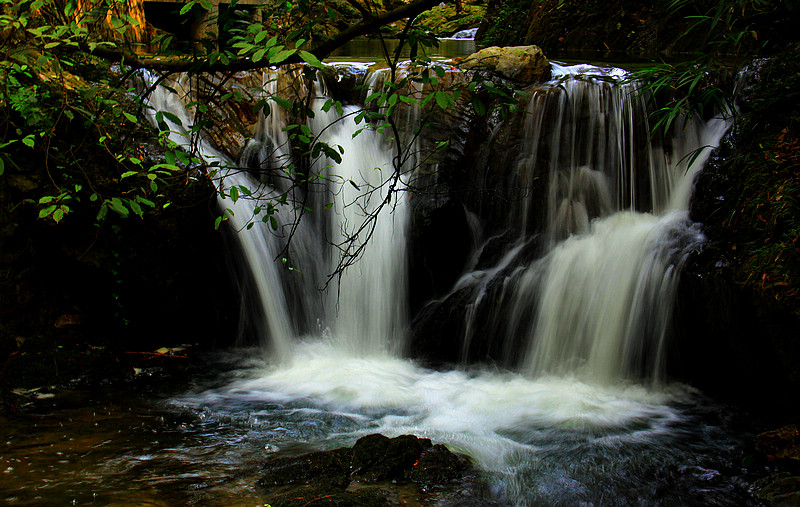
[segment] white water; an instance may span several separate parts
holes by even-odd
[[[335,203],[326,219],[306,214],[304,230],[295,237],[291,262],[302,274],[290,279],[297,297],[290,299],[284,289],[287,278],[274,260],[283,242],[264,226],[237,235],[258,293],[272,358],[243,372],[246,377],[220,388],[184,398],[179,402],[217,414],[245,405],[248,416],[283,421],[275,432],[275,446],[294,441],[316,441],[380,432],[391,436],[408,433],[429,437],[470,455],[496,481],[499,496],[509,503],[598,501],[586,477],[602,474],[583,463],[585,454],[613,469],[608,479],[623,482],[631,472],[627,449],[638,449],[651,460],[691,460],[691,450],[675,443],[686,437],[678,429],[690,419],[674,405],[686,396],[685,391],[631,383],[630,378],[660,379],[677,276],[687,255],[703,241],[697,226],[688,221],[686,210],[694,176],[708,155],[707,150],[688,167],[685,155],[700,146],[715,145],[724,131],[724,122],[691,126],[685,141],[674,140],[668,153],[661,146],[641,145],[641,111],[631,106],[631,90],[617,83],[580,78],[557,83],[566,92],[555,96],[552,89],[534,92],[525,129],[526,140],[512,178],[524,182],[547,177],[545,256],[525,264],[518,259],[531,225],[528,215],[543,205],[528,198],[509,213],[519,239],[494,267],[465,274],[453,291],[474,285],[473,309],[483,304],[490,282],[505,276],[510,307],[499,317],[510,334],[507,348],[522,334],[525,347],[510,352],[524,361],[519,371],[431,371],[400,357],[407,329],[405,248],[408,209],[403,192],[392,194],[391,205],[368,228],[370,239],[358,263],[348,268],[319,304],[321,279],[342,259],[336,245],[353,235],[386,198],[394,173],[385,141],[375,132],[365,131],[353,139],[354,124],[319,111],[309,127],[322,134],[326,143],[345,148],[343,164],[325,161],[314,167],[334,182],[317,198]],[[242,230],[256,203],[242,199],[234,207],[233,229]],[[316,330],[301,331],[290,316],[299,309],[322,320]],[[253,185],[255,180],[244,173],[226,175],[223,185]],[[491,339],[476,332],[479,323],[469,321],[464,342],[465,354],[470,340]],[[281,125],[262,123],[274,144]],[[550,152],[548,167],[537,164],[540,149]],[[587,69],[559,68],[558,75],[581,74]],[[353,244],[362,245],[367,233],[361,232]],[[557,115],[543,115],[547,107],[557,107]],[[281,227],[295,217],[279,215]],[[560,455],[566,466],[546,458]],[[263,412],[251,407],[274,407]]]

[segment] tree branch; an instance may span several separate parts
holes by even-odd
[[[121,61],[129,67],[171,72],[234,72],[259,69],[269,67],[269,62],[265,60],[254,62],[248,59],[244,59],[225,64],[218,62],[211,65],[206,58],[190,57],[171,58],[143,57],[127,50],[109,49],[98,47],[93,51],[89,51],[87,46],[86,52],[113,61]],[[359,23],[339,33],[329,40],[320,44],[309,52],[321,60],[329,56],[332,52],[353,39],[373,32],[382,26],[405,18],[414,17],[438,4],[442,0],[419,0],[413,3],[402,6],[379,16],[363,20]],[[282,61],[281,65],[295,64],[304,62],[297,53]]]

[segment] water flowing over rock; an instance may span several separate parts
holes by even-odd
[[[394,437],[415,433],[466,452],[494,479],[499,497],[510,504],[601,502],[603,493],[585,483],[598,480],[593,463],[610,453],[620,459],[602,471],[625,483],[626,502],[655,498],[644,486],[657,472],[641,470],[628,453],[635,448],[671,470],[663,483],[705,481],[702,465],[678,468],[686,450],[671,451],[672,440],[695,422],[680,408],[686,396],[661,387],[679,272],[705,239],[686,211],[695,176],[729,125],[721,118],[688,121],[682,130],[661,138],[651,135],[648,100],[621,69],[550,65],[536,48],[470,56],[461,69],[442,64],[439,87],[464,87],[475,73],[515,82],[527,91],[513,114],[477,114],[464,91],[446,111],[436,99],[398,104],[394,126],[354,124],[362,100],[384,86],[389,70],[347,71],[345,80],[363,80],[361,96],[338,88],[332,71],[322,80],[299,88],[314,118],[290,119],[273,100],[292,76],[266,70],[260,78],[271,115],[259,117],[252,137],[235,161],[209,148],[203,156],[218,162],[219,208],[231,210],[224,225],[235,239],[245,306],[265,355],[264,363],[226,386],[185,402],[209,411],[265,409],[271,419],[264,429],[277,440],[355,434],[368,427]],[[306,499],[321,498],[326,487],[345,488],[355,476],[367,481],[412,477],[407,466],[417,460],[445,479],[456,462],[444,453],[421,454],[429,443],[402,452],[386,437],[370,437],[353,449],[313,455],[314,464],[277,459],[263,486],[279,487],[294,479],[304,483]],[[341,155],[312,158],[293,131],[325,143]],[[419,101],[443,88],[413,84],[400,92]],[[462,364],[464,368],[429,370],[419,364]],[[250,219],[272,205],[267,221],[251,225]],[[465,365],[490,362],[497,370],[467,370]],[[298,416],[313,421],[313,429],[293,427]],[[550,489],[558,481],[577,486]]]

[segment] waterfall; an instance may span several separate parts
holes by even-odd
[[[508,177],[510,189],[522,192],[507,214],[512,240],[493,265],[481,265],[481,251],[471,253],[471,265],[450,293],[467,292],[464,330],[460,342],[461,356],[467,359],[476,340],[502,342],[504,360],[528,375],[577,375],[593,382],[610,383],[626,378],[661,378],[677,277],[688,255],[704,241],[698,225],[690,223],[686,210],[694,177],[728,126],[723,119],[689,122],[670,139],[651,136],[647,100],[619,69],[554,65],[554,80],[531,90],[522,127],[522,142]],[[323,108],[328,98],[324,81],[307,89],[296,72],[264,71],[261,87],[268,98],[291,88],[309,100],[313,113],[304,125],[323,142],[344,154],[340,163],[324,155],[315,160],[292,150],[286,126],[292,121],[274,101],[235,164],[205,144],[203,136],[189,141],[185,134],[191,118],[176,96],[160,89],[150,98],[154,110],[167,109],[182,119],[183,126],[173,125],[175,142],[199,146],[202,157],[219,165],[220,208],[231,211],[228,222],[246,262],[246,282],[253,287],[258,334],[277,360],[291,361],[295,345],[302,336],[324,336],[340,353],[354,357],[402,355],[409,326],[407,291],[407,234],[413,190],[408,173],[420,160],[411,155],[406,168],[394,168],[391,142],[382,134],[351,121],[358,107]],[[247,224],[263,208],[281,197],[290,205],[277,205],[268,223]],[[364,76],[367,93],[388,77],[386,70]],[[233,188],[256,190],[255,198],[233,200]],[[427,139],[414,137],[408,153],[420,154]],[[420,118],[418,107],[404,110],[407,122]],[[298,185],[292,178],[300,167],[308,180]],[[493,230],[477,235],[496,240]],[[436,163],[424,169],[435,174]]]
[[[211,147],[205,135],[191,136],[193,108],[185,106],[192,94],[189,78],[183,75],[169,88],[159,87],[149,96],[151,122],[158,111],[166,111],[180,118],[180,125],[167,120],[171,131],[170,139],[188,151],[197,150],[205,161],[219,168],[214,178],[219,188],[219,202],[246,265],[243,275],[243,309],[256,320],[255,327],[263,347],[278,361],[287,361],[298,338],[306,334],[331,336],[335,345],[353,355],[399,354],[407,331],[405,229],[408,216],[408,198],[403,192],[405,184],[393,167],[391,144],[373,129],[353,124],[354,107],[348,107],[341,116],[335,109],[325,110],[324,82],[321,90],[301,88],[300,95],[311,95],[312,112],[306,125],[325,143],[344,152],[341,164],[326,156],[300,161],[292,152],[286,128],[291,120],[277,103],[268,99],[270,114],[260,116],[252,138],[243,148],[237,163]],[[265,97],[281,96],[287,87],[302,87],[299,73],[265,70],[260,84]],[[308,166],[302,185],[294,182],[299,166]],[[262,224],[259,215],[267,206],[275,210]],[[289,204],[278,204],[283,194]],[[341,267],[337,277],[326,279]]]
[[[235,164],[206,146],[202,135],[194,144],[205,158],[219,164],[220,208],[234,210],[225,226],[236,238],[235,260],[244,265],[255,308],[266,357],[253,359],[249,350],[240,351],[242,369],[222,385],[174,399],[227,430],[246,432],[256,443],[254,454],[262,457],[265,449],[331,449],[370,433],[425,436],[469,455],[491,480],[491,496],[504,505],[559,505],[602,504],[613,498],[623,504],[687,502],[680,491],[664,501],[664,492],[686,480],[686,469],[705,470],[700,449],[721,449],[713,425],[705,424],[696,393],[661,382],[678,275],[687,258],[704,241],[699,225],[689,221],[687,209],[694,176],[727,127],[725,120],[691,121],[667,140],[650,136],[647,103],[621,71],[584,67],[557,67],[553,81],[529,89],[525,114],[494,123],[480,144],[498,143],[496,160],[477,155],[474,165],[486,185],[492,198],[469,200],[447,172],[447,159],[429,156],[431,139],[413,138],[408,167],[395,168],[390,138],[352,122],[357,105],[326,109],[326,85],[301,90],[315,114],[300,121],[273,104]],[[464,209],[464,227],[472,236],[472,252],[461,252],[467,265],[452,287],[419,312],[432,321],[456,321],[454,336],[433,335],[471,365],[433,370],[403,356],[407,340],[419,339],[419,322],[409,329],[408,259],[419,246],[408,238],[426,223],[416,213],[447,192],[453,208]],[[330,157],[306,158],[309,146],[289,139],[289,133],[307,130],[336,151],[344,151],[341,163]],[[289,204],[276,206],[274,227],[260,221],[248,230],[249,218],[278,195]],[[261,83],[268,95],[282,94],[292,77],[267,71]],[[176,96],[155,93],[150,103],[178,114]],[[258,189],[254,199],[231,199],[232,187]],[[367,91],[386,76],[377,71],[361,81]],[[423,184],[444,186],[433,198],[419,190]],[[661,486],[653,488],[653,471],[669,474]],[[409,123],[421,117],[418,110],[407,110]],[[291,179],[299,172],[307,180],[300,186]],[[711,483],[700,478],[703,493]],[[184,135],[174,140],[187,146]]]
[[[694,178],[729,126],[724,118],[688,121],[667,140],[651,135],[647,97],[617,69],[600,69],[589,66],[555,67],[553,81],[533,90],[527,106],[521,146],[509,178],[508,188],[524,187],[518,198],[512,200],[507,226],[515,238],[493,266],[473,266],[450,293],[467,291],[462,360],[474,360],[469,348],[477,332],[489,341],[494,334],[503,344],[498,358],[534,377],[550,374],[577,375],[593,382],[611,383],[628,378],[662,379],[664,375],[664,352],[680,270],[688,257],[704,241],[699,225],[690,222],[687,210]],[[539,255],[522,254],[534,242]],[[531,190],[538,180],[541,191]]]

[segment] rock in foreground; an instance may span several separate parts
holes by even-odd
[[[273,507],[312,505],[387,506],[405,504],[410,499],[419,504],[456,505],[494,505],[486,496],[486,488],[477,472],[466,458],[455,454],[442,445],[435,445],[429,440],[406,434],[392,439],[378,433],[360,438],[351,448],[314,452],[300,456],[278,458],[265,463],[258,485],[267,491],[266,498]]]

